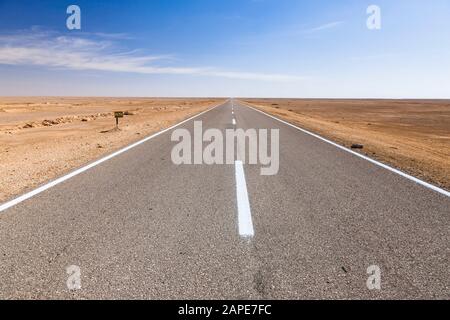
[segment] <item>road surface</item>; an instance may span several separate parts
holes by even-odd
[[[178,126],[193,131],[195,121],[203,121],[203,129],[251,128],[280,129],[280,169],[276,176],[260,176],[260,165],[243,165],[238,180],[238,165],[174,165],[171,160],[172,143],[170,130],[155,137],[3,211],[0,215],[0,298],[115,299],[299,299],[332,298],[343,299],[450,298],[449,248],[450,238],[450,197],[432,190],[234,101],[230,101]],[[368,278],[367,267],[377,264],[381,271],[381,290],[368,290],[366,283]],[[70,291],[67,286],[69,266],[78,266],[81,274],[81,289]],[[253,229],[253,236],[240,236],[239,209],[245,211]]]

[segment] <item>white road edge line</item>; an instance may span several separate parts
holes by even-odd
[[[237,160],[235,163],[236,192],[238,212],[238,221],[239,233],[241,237],[249,238],[254,236],[254,231],[249,201],[247,188],[244,171],[243,165],[242,161]]]
[[[107,156],[96,161],[72,172],[68,174],[46,184],[36,189],[18,197],[1,205],[0,206],[0,212],[4,211],[49,189],[84,172],[96,166],[132,149],[156,137],[181,125],[210,111],[227,103],[228,101],[215,106],[196,115],[184,120],[181,122],[172,126],[134,143]]]
[[[399,175],[416,183],[439,193],[445,196],[450,197],[450,192],[414,177],[397,169],[391,167],[387,165],[370,158],[366,156],[353,151],[347,148],[320,136],[309,131],[296,126],[286,121],[280,119],[265,112],[245,104],[245,106],[256,111],[276,120],[305,133],[323,141],[345,151],[365,160]]]

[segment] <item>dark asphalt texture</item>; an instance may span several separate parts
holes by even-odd
[[[171,142],[171,130],[5,211],[0,214],[0,299],[321,299],[326,298],[349,299],[450,299],[450,198],[424,187],[253,110],[236,101],[230,101],[178,127],[193,131],[194,121],[203,121],[204,130],[233,128],[231,109],[234,102],[237,128],[280,129],[280,170],[276,176],[260,176],[260,165],[244,165],[255,235],[252,239],[240,239],[238,230],[234,165],[174,165],[171,160],[171,151],[176,142]],[[81,290],[68,291],[66,267],[77,264],[81,270]],[[367,267],[377,264],[381,269],[381,290],[370,290],[366,287]]]

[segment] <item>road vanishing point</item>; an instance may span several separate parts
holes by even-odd
[[[0,206],[0,299],[323,299],[393,299],[450,298],[449,249],[450,237],[450,198],[447,192],[416,181],[366,159],[235,100],[229,101],[148,138]],[[277,175],[261,176],[260,165],[249,165],[238,161],[233,165],[175,165],[171,160],[171,132],[177,128],[186,128],[192,133],[195,121],[203,121],[203,129],[280,129],[280,167]],[[67,266],[80,267],[81,289],[72,291],[67,288]],[[369,290],[367,267],[378,265],[381,271],[381,290]]]

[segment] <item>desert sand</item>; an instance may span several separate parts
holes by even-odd
[[[0,99],[0,202],[10,199],[31,189],[142,138],[220,103],[222,99],[177,99],[113,98],[5,97]],[[244,99],[250,105],[289,121],[348,147],[354,144],[364,144],[364,149],[357,151],[416,176],[445,189],[450,190],[450,100],[355,100],[281,99]],[[120,121],[120,130],[115,130],[114,111],[123,111],[127,114]]]
[[[99,98],[16,97],[0,98],[0,203],[25,192],[49,180],[53,179],[87,163],[153,133],[209,108],[224,100],[217,99],[177,99]],[[114,111],[123,111],[127,113],[120,121],[119,130],[115,130]]]
[[[350,148],[354,144],[362,144],[364,148],[357,151],[402,170],[445,189],[450,190],[450,100],[336,100],[314,99],[245,99],[244,101],[264,111],[291,122]]]

